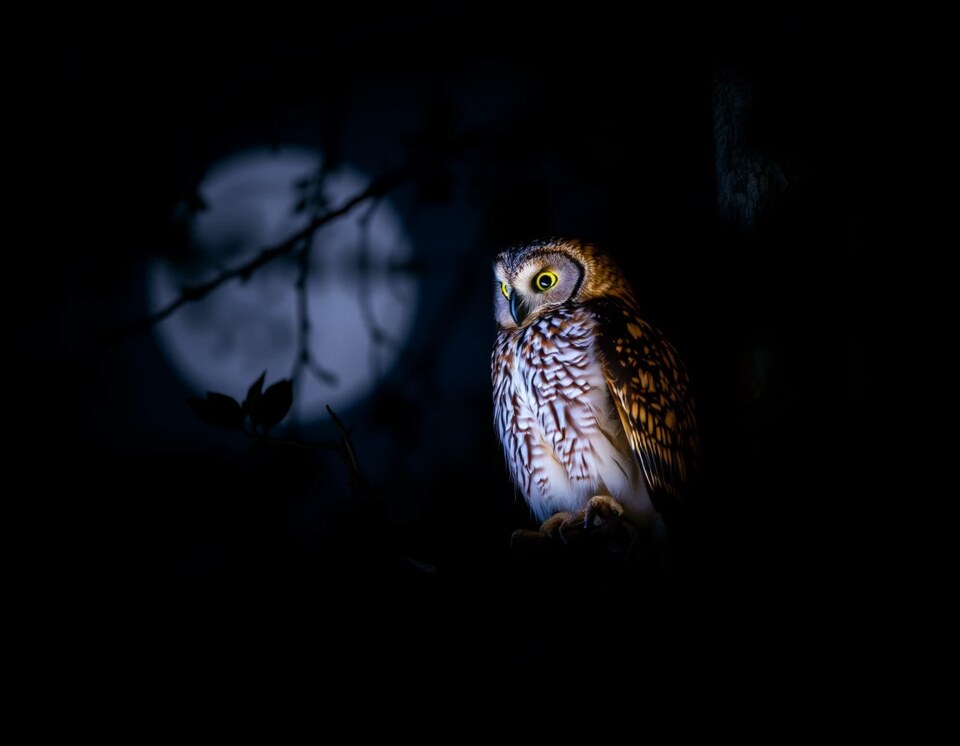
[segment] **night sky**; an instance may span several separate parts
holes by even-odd
[[[528,23],[487,16],[463,20],[452,12],[328,19],[310,34],[294,19],[244,34],[180,33],[68,39],[52,45],[38,132],[46,159],[40,196],[47,212],[22,260],[35,278],[39,310],[21,314],[34,396],[18,401],[41,456],[40,484],[69,475],[70,488],[40,488],[48,537],[35,557],[52,571],[57,591],[83,609],[111,604],[174,615],[236,607],[283,616],[294,608],[329,620],[373,607],[380,618],[435,619],[432,612],[461,604],[523,638],[524,612],[590,618],[585,608],[644,607],[646,616],[666,614],[664,597],[720,616],[748,604],[791,604],[790,598],[841,598],[855,564],[848,516],[867,482],[861,473],[868,400],[865,347],[872,295],[863,282],[866,236],[876,228],[870,61],[855,25],[794,16],[652,16],[642,25],[599,15]],[[601,552],[552,550],[531,558],[510,553],[510,532],[535,525],[510,485],[493,428],[489,360],[493,337],[491,258],[507,244],[564,235],[595,242],[615,256],[635,286],[643,314],[671,338],[690,368],[702,428],[704,484],[676,521],[680,558],[673,573],[623,567]],[[203,331],[219,313],[209,346],[187,354],[208,378],[192,381],[156,326],[128,329],[153,311],[157,266],[190,275],[198,266],[227,268],[286,236],[282,230],[322,207],[307,185],[252,187],[251,205],[282,191],[270,210],[290,221],[271,233],[267,218],[210,198],[213,177],[253,153],[269,167],[291,151],[320,158],[326,179],[356,173],[361,183],[399,173],[378,208],[391,211],[403,249],[385,248],[381,267],[319,235],[312,278],[342,270],[344,305],[368,278],[383,298],[399,288],[382,357],[361,374],[365,390],[334,408],[350,433],[364,482],[358,487],[337,451],[302,446],[340,438],[318,395],[311,416],[289,416],[272,434],[290,443],[265,444],[201,421],[186,401],[210,389],[240,399],[265,367],[268,386],[294,370],[296,261],[291,254],[241,285],[235,279],[161,324]],[[347,311],[331,304],[316,318],[315,363],[332,369],[350,349],[331,342]],[[204,260],[200,221],[224,215],[225,236]],[[258,311],[269,272],[288,313]],[[377,329],[359,326],[346,337],[367,345]],[[294,413],[306,390],[304,379],[294,379]],[[351,195],[346,186],[327,202],[333,207]],[[289,366],[262,360],[289,352]],[[242,347],[244,367],[225,362]]]

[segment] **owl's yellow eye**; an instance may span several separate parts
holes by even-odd
[[[534,289],[540,291],[544,291],[548,290],[557,284],[558,280],[558,275],[551,271],[541,271],[535,278],[533,284]]]
[[[502,293],[505,298],[509,299],[509,289],[506,283],[501,282],[500,288]]]

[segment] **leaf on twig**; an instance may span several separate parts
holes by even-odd
[[[251,412],[251,419],[254,424],[269,428],[277,424],[285,417],[292,405],[293,398],[292,383],[291,379],[283,379],[267,388],[260,397],[255,412]]]
[[[245,399],[242,406],[244,412],[253,418],[252,413],[257,411],[262,395],[262,389],[267,370],[265,370],[249,388]]]
[[[243,429],[244,413],[239,403],[231,397],[213,392],[207,392],[207,399],[191,398],[187,400],[190,407],[201,420],[209,424],[232,429]]]

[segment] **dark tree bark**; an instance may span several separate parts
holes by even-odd
[[[786,169],[773,157],[750,147],[749,124],[752,107],[752,92],[749,84],[741,74],[729,69],[719,69],[714,71],[713,94],[714,128],[717,200],[719,211],[724,220],[748,228],[753,228],[779,195],[791,186]]]

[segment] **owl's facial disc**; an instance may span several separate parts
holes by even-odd
[[[522,326],[575,296],[583,280],[585,272],[583,265],[560,251],[538,251],[527,257],[521,263],[503,262],[495,267],[497,290],[495,301],[499,323],[505,328]]]

